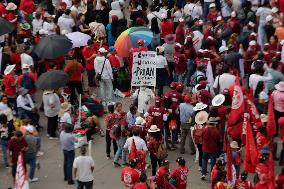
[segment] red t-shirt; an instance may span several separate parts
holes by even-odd
[[[269,188],[267,183],[263,184],[262,185],[259,181],[255,186],[254,189],[268,189]]]
[[[109,56],[109,60],[112,68],[114,68],[119,69],[120,67],[120,63],[118,57],[112,54]]]
[[[21,62],[20,54],[16,52],[17,53],[10,53],[10,60],[11,64],[15,64],[16,65],[16,69],[19,70],[21,70],[21,66],[20,62]]]
[[[247,181],[242,181],[241,179],[237,179],[235,183],[235,185],[236,189],[252,189],[253,187],[251,182]]]
[[[264,174],[268,174],[269,170],[269,169],[267,165],[263,163],[258,163],[256,167],[255,172],[259,175]]]
[[[4,3],[0,3],[0,17],[4,17],[4,16],[7,12],[4,5],[2,4]]]
[[[184,44],[185,40],[185,31],[184,26],[182,26],[178,25],[175,32],[176,34],[176,42],[182,44]]]
[[[25,153],[24,152],[23,150],[28,146],[26,141],[23,137],[21,140],[17,140],[16,138],[12,138],[9,142],[8,144],[8,148],[12,153],[12,164],[17,164],[18,157],[20,153],[21,152]]]
[[[147,183],[139,183],[135,184],[136,185],[132,188],[135,189],[148,189],[151,187],[148,187]]]
[[[172,113],[174,113],[174,111],[178,108],[179,104],[183,101],[183,98],[181,94],[174,90],[169,90],[171,91],[166,92],[165,96],[166,96],[171,100],[170,109],[174,110],[173,111]]]
[[[156,184],[159,188],[163,188],[164,184],[164,180],[166,177],[168,173],[169,175],[169,170],[164,169],[164,167],[160,167],[157,171],[156,173],[155,180]]]
[[[5,76],[4,77],[4,81],[3,81],[5,88],[4,94],[8,96],[12,96],[16,95],[16,85],[14,85],[15,81],[15,79],[13,75],[9,74]],[[15,86],[12,86],[13,85]]]
[[[215,179],[218,175],[219,170],[218,169],[216,164],[215,164],[212,169],[211,174],[211,181]]]
[[[276,187],[275,189],[283,189],[284,187],[284,175],[278,174],[280,175],[277,175],[275,179]]]
[[[187,178],[189,171],[189,170],[186,166],[184,167],[179,167],[181,166],[174,168],[171,173],[170,176],[170,178],[175,177],[176,179],[176,184],[177,182],[176,189],[186,189],[187,185]]]
[[[121,181],[125,182],[124,183],[124,186],[127,187],[132,188],[135,184],[139,182],[139,175],[138,171],[130,167],[126,167],[122,169],[121,176]]]
[[[205,127],[202,132],[202,148],[203,152],[210,153],[214,153],[218,152],[220,148],[220,143],[221,137],[220,130],[219,132],[218,128],[210,126],[211,127]]]
[[[92,55],[96,53],[96,52],[95,48],[89,47],[87,47],[87,46],[83,48],[82,52],[83,58],[84,56],[86,66],[86,70],[94,70],[94,58],[93,58],[88,61],[86,59],[90,58]]]
[[[20,5],[19,10],[23,10],[24,11],[28,14],[32,14],[34,11],[34,7],[35,5],[33,0],[21,0],[21,1]]]
[[[166,35],[171,34],[172,34],[174,29],[174,25],[172,21],[165,20],[167,21],[163,21],[160,23],[161,29],[160,37],[163,39]]]
[[[10,11],[6,14],[5,18],[6,20],[11,22],[12,21],[16,18],[16,14],[13,12]],[[14,27],[14,30],[18,29],[17,28],[17,21],[13,22],[15,23],[12,23]]]
[[[84,68],[83,68],[82,64],[79,63],[78,69],[76,69],[76,71],[72,73],[68,73],[69,71],[68,63],[64,70],[69,76],[70,77],[70,81],[81,81],[82,79],[82,73]]]
[[[217,11],[212,13],[210,11],[207,16],[207,20],[212,22],[216,22],[216,20],[218,16],[219,15]]]
[[[162,107],[158,107],[152,106],[148,109],[148,113],[151,114],[149,115],[153,117],[153,123],[155,126],[156,124],[158,128],[163,128],[163,114],[165,114],[165,109]]]
[[[182,54],[178,52],[175,52],[174,54],[175,70],[176,74],[183,74],[187,69],[187,59],[185,55],[186,54]]]

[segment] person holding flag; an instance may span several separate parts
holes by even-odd
[[[247,172],[243,172],[241,175],[241,178],[236,180],[235,185],[235,189],[253,189],[253,184],[249,181],[247,181],[248,172],[247,174]]]
[[[134,158],[135,159],[130,160],[129,162],[129,166],[124,167],[121,172],[121,180],[124,184],[125,188],[129,188],[129,189],[133,188],[134,185],[139,182],[139,173],[135,168],[137,165],[138,164],[138,160]]]

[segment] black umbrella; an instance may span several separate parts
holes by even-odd
[[[2,18],[0,18],[0,36],[8,33],[12,32],[14,28],[13,24],[6,20]]]
[[[67,37],[62,35],[61,35],[54,34],[50,35],[41,39],[39,43],[39,44],[36,45],[34,51],[39,57],[44,58],[50,59],[54,59],[62,55],[63,55],[67,54],[70,49],[71,49],[73,44],[72,43]]]
[[[54,70],[50,71],[43,73],[35,83],[36,87],[42,89],[58,89],[58,88],[66,86],[66,85],[69,81],[69,75],[63,71],[61,70]]]

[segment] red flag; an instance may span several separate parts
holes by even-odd
[[[15,185],[14,189],[29,189],[29,183],[27,178],[26,171],[23,165],[23,155],[24,154],[20,153],[18,158],[17,165],[15,180],[14,187]]]
[[[268,177],[268,187],[269,189],[273,189],[275,188],[275,184],[274,171],[274,162],[273,158],[272,153],[270,153],[268,162],[269,166],[268,164],[269,168]]]
[[[136,145],[134,139],[132,139],[132,143],[131,150],[130,150],[128,159],[131,160],[137,158],[137,150]]]
[[[253,127],[256,132],[262,125],[260,118],[259,112],[258,111],[254,103],[249,94],[247,94],[247,111],[250,115],[250,120],[252,124],[253,122]]]
[[[228,120],[228,132],[230,136],[234,139],[239,139],[241,138],[242,130],[243,115],[245,110],[244,98],[241,86],[240,85],[239,77],[237,75],[236,82],[236,83],[233,88],[232,103],[231,108],[231,112],[229,113]]]
[[[226,168],[227,179],[230,181],[232,181],[233,177],[232,170],[232,154],[231,147],[228,140],[227,133],[225,137],[226,151],[226,155],[227,159]]]
[[[251,173],[255,173],[255,169],[257,164],[257,158],[258,156],[255,141],[253,137],[252,128],[249,121],[249,119],[246,115],[247,115],[246,113],[245,117],[244,121],[246,122],[246,142],[245,149],[244,166],[244,170]]]
[[[269,138],[273,137],[276,133],[276,124],[274,115],[273,100],[272,96],[271,94],[269,98],[268,111],[268,117],[266,129],[267,133],[267,137]]]

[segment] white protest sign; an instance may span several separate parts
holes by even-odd
[[[131,85],[134,86],[156,86],[156,52],[150,51],[144,51],[142,52],[137,52],[133,54],[133,61],[132,74],[132,78]]]

